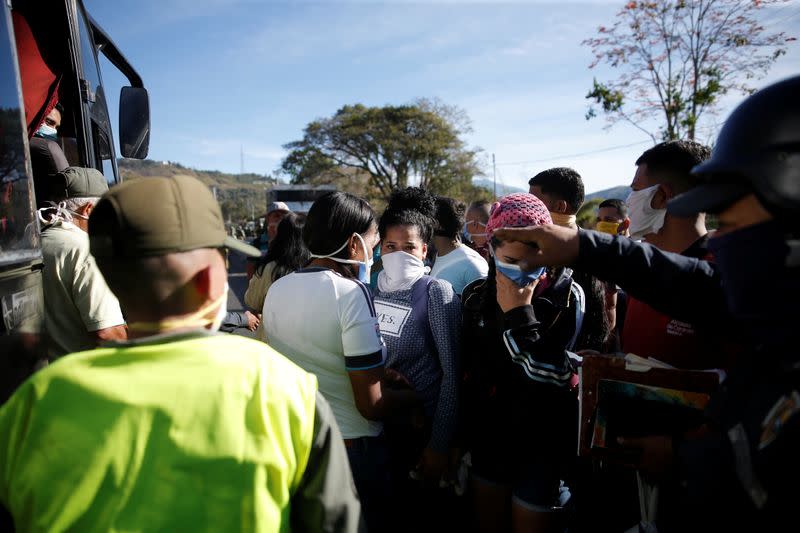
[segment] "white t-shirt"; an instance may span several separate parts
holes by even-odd
[[[282,277],[271,285],[264,303],[262,321],[264,328],[261,338],[276,350],[305,370],[316,375],[320,391],[329,403],[344,438],[349,439],[379,435],[382,431],[382,423],[368,420],[361,415],[356,406],[348,371],[368,369],[383,365],[385,358],[385,346],[381,337],[371,293],[366,285],[352,279],[345,278],[328,269],[308,268]]]
[[[48,352],[52,358],[70,353],[95,348],[96,344],[89,332],[125,324],[118,300],[110,290],[89,251],[89,238],[87,233],[69,222],[57,222],[42,231],[43,275],[43,289],[45,313],[45,327],[49,341]]]
[[[459,245],[455,250],[443,256],[437,255],[430,274],[432,277],[445,280],[451,283],[455,292],[460,295],[468,284],[478,279],[488,277],[488,263],[480,254],[469,247],[464,245]]]

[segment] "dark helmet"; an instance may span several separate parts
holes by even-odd
[[[746,194],[755,193],[767,209],[776,216],[793,214],[800,210],[800,75],[771,85],[755,93],[738,106],[727,119],[720,133],[710,159],[694,167],[692,173],[698,177],[701,185],[675,198],[669,205],[669,212],[681,216],[687,216],[700,212],[719,212]]]

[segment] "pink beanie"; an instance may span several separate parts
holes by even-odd
[[[495,230],[505,227],[522,227],[552,224],[552,220],[548,210],[542,202],[536,196],[526,193],[513,193],[502,198],[492,206],[491,214],[486,226],[487,239],[491,239]]]

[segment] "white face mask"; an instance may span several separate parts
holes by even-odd
[[[485,230],[487,224],[476,220],[467,220],[463,227],[463,234],[466,241],[471,241],[477,238],[486,238],[488,234],[484,231],[483,233],[470,233],[467,228],[469,224],[475,224],[479,226]]]
[[[658,190],[659,184],[639,191],[633,191],[626,200],[629,209],[630,227],[631,239],[638,240],[648,234],[654,233],[660,230],[664,223],[666,213],[666,209],[656,209],[651,207],[651,203]]]
[[[37,215],[41,223],[46,226],[54,224],[58,222],[72,223],[73,218],[79,218],[87,221],[89,217],[68,209],[66,207],[66,202],[63,201],[57,204],[53,201],[49,202],[50,206],[43,208],[37,210]]]
[[[342,246],[333,252],[326,255],[310,254],[310,258],[327,258],[333,261],[345,264],[352,264],[359,265],[358,276],[359,281],[366,284],[370,284],[370,272],[374,261],[373,257],[369,256],[369,251],[362,236],[357,233],[355,235],[358,239],[364,251],[365,261],[361,261],[348,259],[344,259],[333,257],[344,249],[349,244],[349,240],[345,242]]]
[[[396,251],[382,256],[383,271],[378,275],[378,289],[382,292],[392,292],[409,289],[418,280],[425,274],[426,268],[422,260],[406,252],[400,251]]]

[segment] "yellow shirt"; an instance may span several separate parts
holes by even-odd
[[[287,531],[290,499],[306,468],[314,431],[316,379],[261,342],[240,336],[194,334],[148,339],[66,356],[31,377],[0,410],[0,501],[12,513],[18,531]]]

